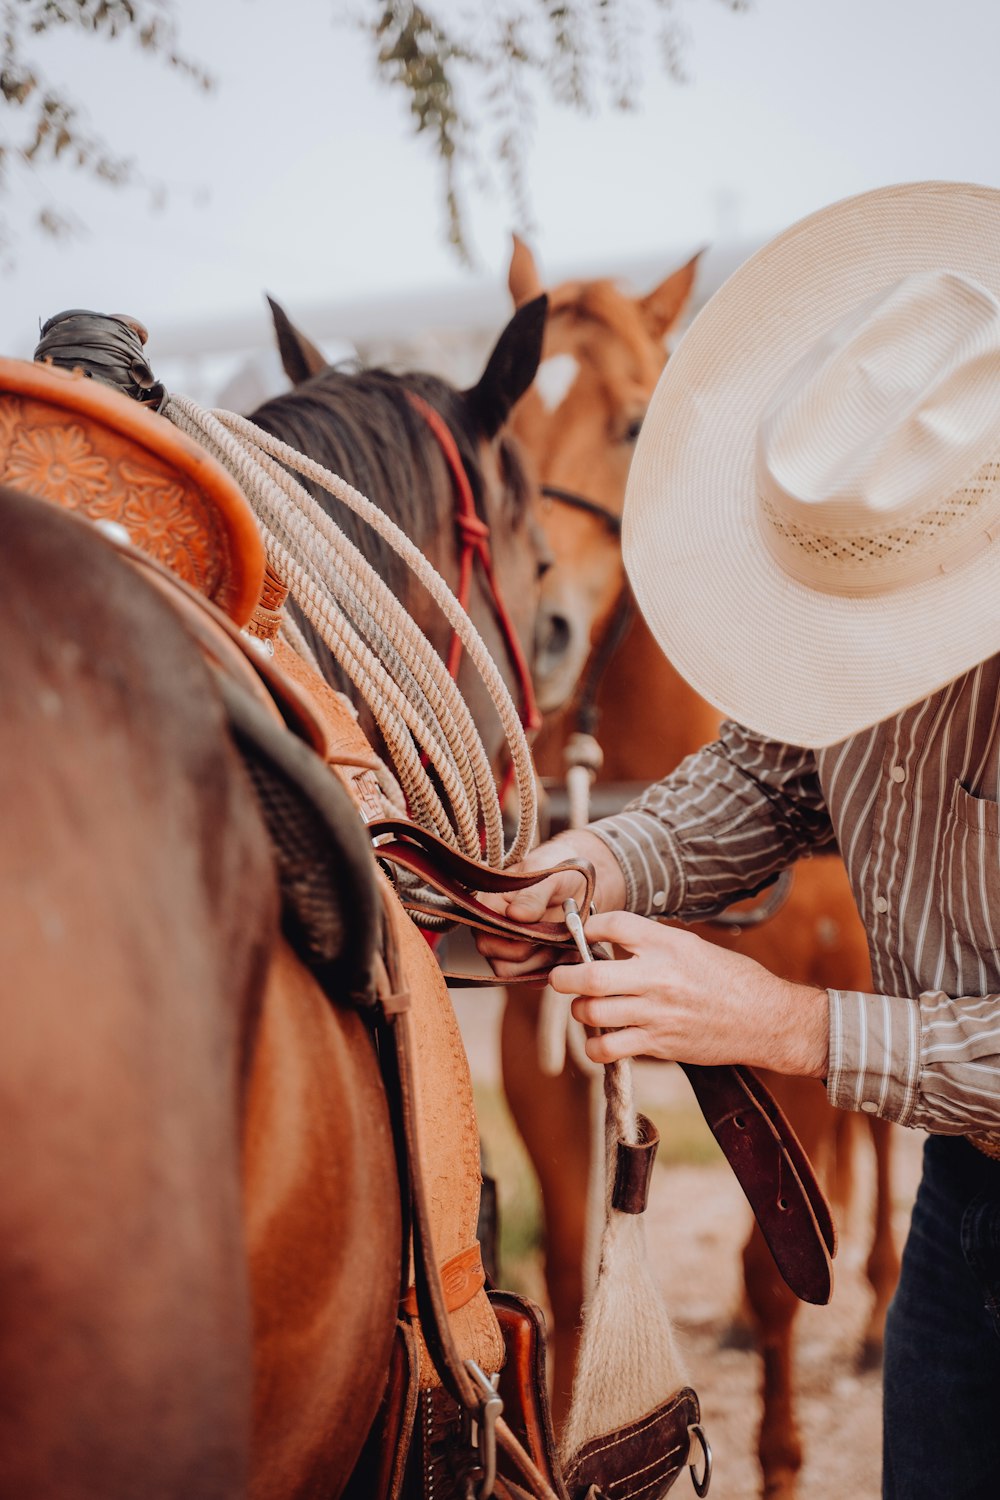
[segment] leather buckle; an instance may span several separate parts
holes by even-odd
[[[712,1451],[705,1432],[700,1423],[692,1423],[687,1428],[690,1441],[688,1462],[692,1483],[697,1496],[703,1497],[708,1494],[712,1476],[713,1464]],[[696,1440],[700,1448],[703,1461],[703,1471],[700,1479],[696,1471],[697,1455],[693,1452]]]
[[[489,1500],[494,1491],[497,1469],[496,1422],[502,1413],[504,1404],[497,1390],[499,1374],[488,1378],[475,1361],[467,1359],[464,1366],[477,1389],[481,1402],[477,1415],[467,1414],[469,1425],[468,1438],[471,1446],[476,1450],[479,1462],[480,1476],[467,1482],[467,1500]]]

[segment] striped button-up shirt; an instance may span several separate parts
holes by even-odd
[[[938,1133],[959,1133],[1000,1126],[1000,657],[994,657],[930,697],[876,727],[823,751],[796,750],[758,737],[732,723],[723,724],[718,741],[695,754],[622,813],[590,826],[614,851],[625,873],[630,910],[691,920],[715,914],[731,901],[761,888],[805,851],[839,847],[868,936],[876,994],[830,990],[828,1097],[839,1107],[865,1110]]]

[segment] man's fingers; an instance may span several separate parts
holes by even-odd
[[[650,919],[628,912],[618,911],[594,914],[585,921],[585,934],[590,942],[608,942],[627,948],[633,948],[649,937],[650,931]]]
[[[476,944],[481,954],[492,962],[496,961],[506,963],[522,963],[539,951],[539,945],[528,940],[506,937],[496,933],[478,932],[476,936]]]
[[[631,960],[616,960],[612,961],[568,964],[563,963],[552,970],[549,981],[553,988],[563,994],[600,997],[631,993]]]
[[[587,1055],[593,1062],[603,1064],[629,1057],[641,1056],[649,1052],[650,1040],[646,1032],[638,1027],[628,1027],[620,1030],[606,1032],[586,1039],[585,1048]]]
[[[582,895],[583,883],[579,873],[572,871],[565,871],[552,876],[530,889],[510,895],[507,913],[512,920],[523,922],[536,922],[545,918],[547,913],[554,919],[561,914],[562,903],[569,898]]]
[[[486,955],[497,977],[498,984],[502,984],[504,980],[516,978],[524,974],[538,973],[544,977],[546,971],[563,955],[561,951],[543,946],[519,945],[528,956],[520,960],[512,960],[505,958],[496,958]]]
[[[572,1013],[577,1020],[589,1027],[612,1028],[619,1029],[632,1026],[641,1026],[649,1017],[649,1006],[644,997],[615,995],[604,998],[594,998],[587,996],[577,996],[572,1003]]]

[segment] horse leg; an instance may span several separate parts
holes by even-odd
[[[776,1500],[794,1500],[797,1489],[796,1477],[802,1463],[802,1447],[796,1420],[793,1387],[792,1348],[793,1323],[798,1310],[798,1302],[779,1274],[758,1227],[755,1223],[743,1251],[744,1278],[748,1305],[757,1330],[757,1341],[762,1360],[762,1416],[758,1439],[758,1454],[764,1482],[763,1494]]]
[[[0,1494],[26,1500],[231,1500],[246,1493],[251,1405],[251,1325],[241,1202],[239,1117],[245,1047],[264,974],[264,948],[277,929],[270,855],[201,663],[166,608],[98,537],[40,502],[4,492],[0,584],[11,648],[0,654],[0,951],[4,956],[0,1059],[0,1304]]]
[[[502,1058],[504,1091],[539,1180],[545,1224],[545,1275],[553,1322],[548,1345],[553,1388],[552,1401],[553,1419],[558,1429],[569,1408],[584,1292],[583,1268],[590,1161],[590,1083],[568,1059],[563,1073],[555,1077],[543,1076],[538,1065],[537,1016],[541,990],[526,986],[508,989],[502,1027]]]
[[[783,1280],[755,1223],[743,1255],[746,1296],[756,1327],[762,1362],[762,1415],[758,1441],[758,1452],[763,1478],[763,1494],[771,1500],[794,1500],[803,1456],[794,1400],[792,1337],[799,1302]],[[829,1138],[835,1115],[813,1081],[765,1075],[765,1081],[793,1124],[804,1149],[821,1173],[829,1156]]]
[[[886,1315],[899,1276],[900,1260],[892,1229],[892,1181],[891,1164],[893,1133],[892,1123],[880,1118],[868,1116],[876,1168],[873,1237],[870,1251],[866,1264],[866,1273],[874,1294],[874,1302],[864,1334],[859,1362],[862,1370],[881,1366]]]

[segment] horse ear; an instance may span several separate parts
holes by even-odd
[[[508,276],[508,287],[516,309],[544,293],[540,274],[532,251],[516,233],[512,235],[513,247]]]
[[[478,384],[462,394],[477,429],[486,440],[492,439],[503,425],[512,408],[529,387],[536,374],[540,358],[548,303],[547,297],[543,294],[519,308],[499,337]]]
[[[280,355],[284,369],[294,387],[305,380],[327,368],[328,362],[317,347],[293,325],[281,305],[268,295],[267,299],[270,306]]]
[[[643,298],[638,299],[638,306],[653,336],[657,339],[662,339],[680,316],[692,292],[699,260],[704,251],[704,246],[687,264],[675,271]]]

